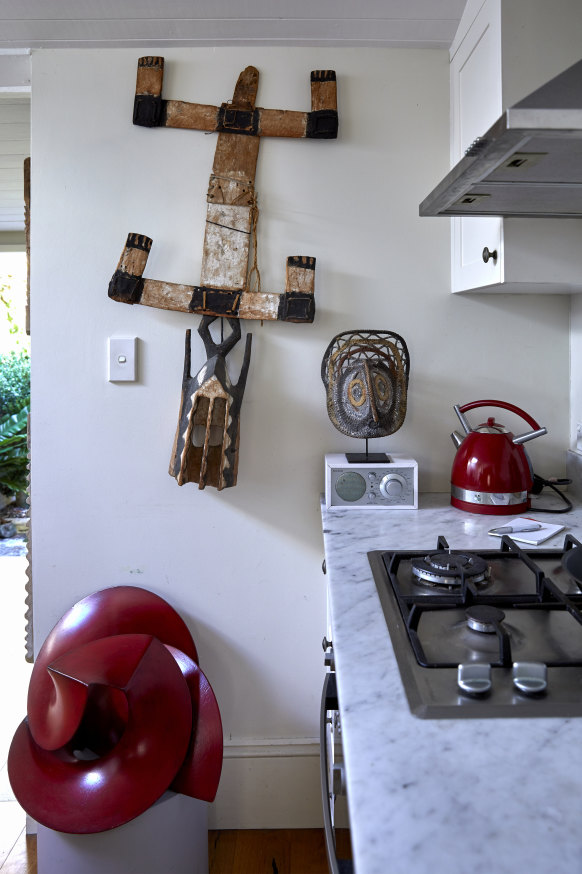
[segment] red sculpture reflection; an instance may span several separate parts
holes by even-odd
[[[222,765],[222,727],[218,706],[210,684],[198,666],[196,648],[185,623],[163,598],[133,586],[104,589],[82,600],[67,612],[47,637],[34,665],[28,695],[28,716],[17,729],[9,752],[8,767],[10,782],[20,805],[38,822],[53,829],[70,833],[94,833],[117,827],[141,814],[168,789],[210,802],[216,796]]]

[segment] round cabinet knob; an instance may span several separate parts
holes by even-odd
[[[397,474],[387,474],[382,480],[380,484],[380,491],[385,498],[397,498],[403,495],[406,487],[406,482],[403,477]]]
[[[498,254],[496,249],[492,251],[486,247],[483,249],[482,256],[484,263],[488,263],[490,259],[496,264]]]

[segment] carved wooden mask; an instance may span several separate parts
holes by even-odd
[[[244,357],[238,382],[235,386],[231,381],[226,367],[226,356],[242,336],[239,319],[227,319],[233,333],[219,345],[213,342],[209,327],[216,317],[204,316],[201,321],[198,331],[204,343],[208,359],[195,377],[191,377],[191,331],[186,331],[185,358],[179,419],[170,464],[169,472],[181,486],[188,482],[196,482],[201,490],[207,485],[222,489],[236,485],[238,464],[240,412],[250,362],[252,335],[247,335]]]
[[[387,436],[397,431],[403,423],[406,413],[407,395],[410,361],[406,343],[400,335],[386,331],[352,331],[336,335],[328,346],[322,361],[321,376],[327,391],[327,407],[329,418],[339,431],[349,436],[359,438],[371,438]]]

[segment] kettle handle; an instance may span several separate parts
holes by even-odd
[[[470,402],[459,407],[459,411],[463,414],[468,411],[480,407],[500,407],[518,415],[526,421],[535,432],[541,430],[540,425],[528,414],[518,407],[510,403],[502,401],[488,399],[490,400],[481,400]]]

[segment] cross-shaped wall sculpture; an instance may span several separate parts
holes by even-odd
[[[239,76],[232,99],[220,107],[162,99],[164,59],[160,57],[139,58],[133,120],[139,126],[181,128],[218,133],[214,162],[208,188],[206,224],[199,285],[185,285],[143,278],[153,240],[142,234],[130,233],[109,287],[109,297],[120,302],[204,315],[201,331],[209,360],[193,379],[190,372],[190,334],[188,330],[179,420],[169,470],[179,483],[197,482],[200,488],[211,485],[219,489],[236,485],[238,463],[239,415],[250,359],[250,334],[239,382],[231,384],[224,358],[240,338],[239,318],[312,323],[315,311],[314,292],[315,257],[293,255],[287,259],[285,291],[267,294],[261,290],[257,259],[256,236],[258,209],[254,185],[260,138],[264,136],[325,139],[337,137],[338,121],[335,71],[328,70],[311,72],[311,112],[255,108],[259,72],[250,65]],[[209,324],[217,317],[227,317],[232,331],[231,338],[216,345],[209,334]],[[255,256],[250,266],[251,249]]]
[[[117,268],[109,287],[109,296],[117,301],[200,314],[234,318],[312,322],[314,315],[314,281],[315,257],[294,256],[288,257],[285,291],[277,294],[251,290],[249,286],[249,259],[252,235],[258,213],[254,184],[260,138],[264,136],[327,139],[336,137],[338,124],[335,71],[311,72],[311,112],[255,108],[259,74],[256,68],[249,66],[239,76],[231,102],[220,107],[162,99],[164,59],[160,57],[139,58],[133,124],[149,127],[169,127],[218,132],[218,137],[207,197],[207,214],[200,282],[198,287],[142,278],[153,240],[141,234],[130,233]]]

